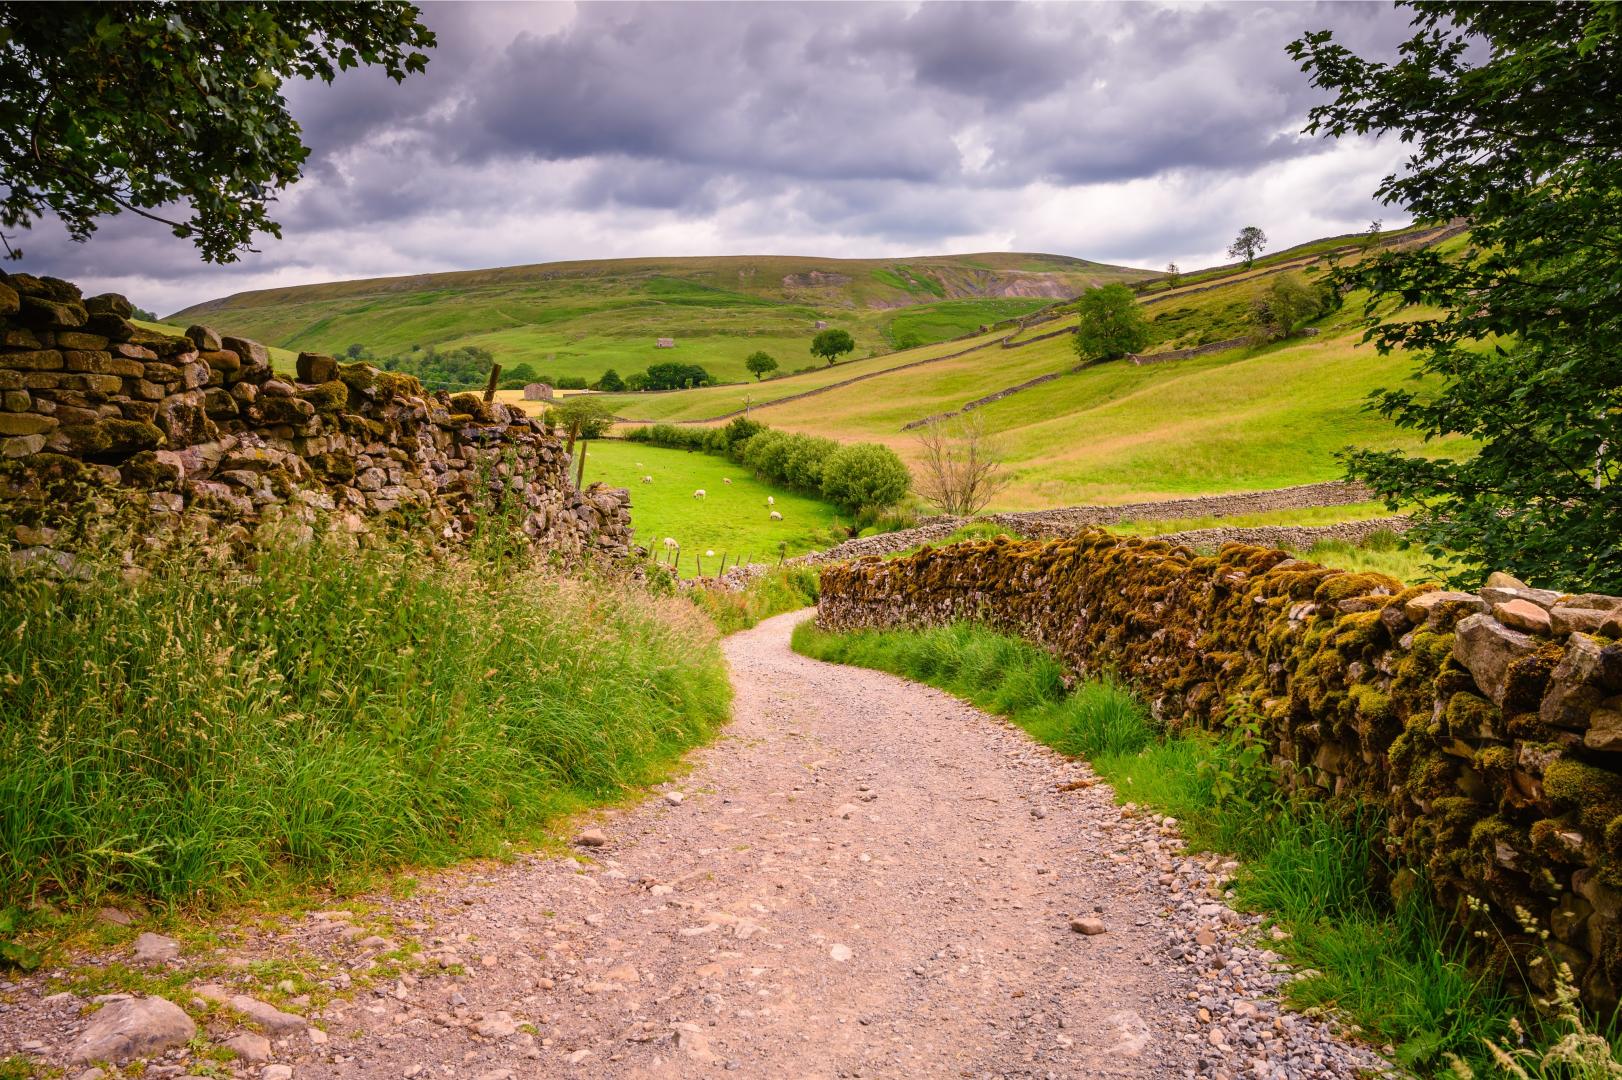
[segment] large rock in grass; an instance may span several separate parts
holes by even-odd
[[[104,1060],[119,1065],[134,1058],[152,1056],[188,1042],[196,1033],[196,1025],[180,1007],[161,997],[126,999],[110,1003],[94,1015],[89,1024],[69,1050],[69,1059],[73,1064]]]

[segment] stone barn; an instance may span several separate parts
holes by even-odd
[[[524,385],[523,392],[523,398],[527,401],[552,401],[554,396],[553,387],[544,383],[533,383]]]

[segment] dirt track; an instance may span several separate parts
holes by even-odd
[[[327,1036],[294,1034],[276,1042],[271,1061],[292,1065],[295,1077],[699,1076],[727,1072],[744,1077],[1126,1077],[1351,1075],[1345,1051],[1307,1021],[1232,1002],[1255,994],[1270,953],[1199,949],[1183,929],[1198,916],[1229,942],[1242,921],[1198,891],[1207,869],[1179,855],[1171,826],[1118,810],[1104,785],[1060,790],[1091,773],[1043,749],[1012,728],[935,691],[875,672],[824,665],[789,652],[788,632],[803,613],[773,619],[725,643],[737,690],[735,722],[670,791],[600,822],[607,842],[584,861],[537,857],[439,875],[414,899],[381,902],[403,931],[415,926],[429,957],[466,967],[466,976],[406,978],[328,1005],[319,1017]],[[333,937],[342,917],[304,921],[256,950],[317,949],[358,973],[369,965],[364,942]],[[60,1000],[32,1011],[33,1027],[53,1050],[72,1038],[80,1002]],[[17,1032],[15,1007],[0,1010],[0,1056]],[[1106,932],[1091,937],[1070,928],[1075,917],[1098,918]],[[1222,1029],[1225,1015],[1251,1026]]]

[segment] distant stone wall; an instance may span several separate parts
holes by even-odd
[[[1431,585],[1408,587],[1384,575],[1329,569],[1268,549],[1233,544],[1205,557],[1185,547],[1089,530],[1062,540],[972,542],[827,567],[821,574],[819,622],[830,629],[932,626],[963,619],[982,622],[1044,646],[1078,672],[1113,671],[1135,684],[1166,723],[1212,728],[1253,716],[1285,784],[1344,809],[1379,813],[1387,852],[1400,871],[1387,883],[1396,893],[1423,882],[1443,909],[1467,930],[1483,930],[1484,963],[1521,972],[1540,992],[1553,990],[1553,964],[1568,964],[1587,1003],[1604,1013],[1616,1005],[1622,976],[1622,598],[1540,591],[1496,573],[1478,593],[1448,592]]]
[[[38,558],[72,542],[58,527],[87,506],[98,513],[132,515],[150,536],[187,526],[252,530],[276,520],[312,522],[322,514],[354,533],[381,523],[428,530],[446,542],[463,541],[476,526],[481,507],[505,505],[539,548],[566,554],[626,552],[631,541],[628,492],[596,486],[577,492],[569,477],[569,460],[559,439],[517,407],[484,402],[476,395],[427,394],[415,378],[314,354],[300,354],[296,378],[274,373],[264,346],[194,325],[183,338],[144,330],[130,322],[130,303],[113,294],[86,298],[68,281],[0,273],[0,511],[14,531],[0,542]]]

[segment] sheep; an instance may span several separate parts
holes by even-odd
[[[663,541],[663,545],[667,550],[673,550],[680,547],[678,541],[671,537],[666,537]]]
[[[641,478],[641,483],[650,484],[654,481],[651,475],[643,475]]]
[[[766,499],[766,504],[770,507],[775,505],[775,500],[773,496],[768,495]]]
[[[731,485],[732,481],[728,478],[722,478],[722,483],[725,485]]]
[[[773,521],[779,521],[783,520],[783,516],[779,511],[772,510],[769,515],[769,519]]]
[[[693,498],[702,500],[702,499],[706,498],[706,490],[701,488],[694,491]]]

